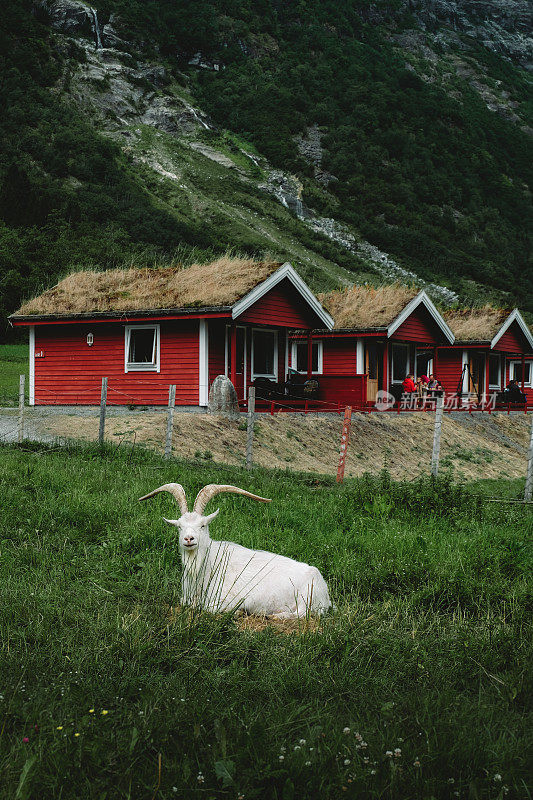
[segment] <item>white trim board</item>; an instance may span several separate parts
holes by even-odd
[[[390,338],[396,331],[420,305],[424,306],[442,331],[450,343],[453,344],[455,340],[455,336],[433,303],[424,290],[422,290],[410,301],[396,318],[389,326],[386,334]]]
[[[235,319],[243,313],[274,287],[283,280],[287,278],[329,330],[333,328],[334,322],[333,318],[325,311],[310,289],[294,269],[290,263],[286,262],[277,270],[253,289],[233,306],[232,313],[232,318]]]
[[[208,321],[200,318],[199,323],[199,406],[208,406],[209,387],[208,368]]]
[[[509,315],[493,339],[490,346],[492,350],[503,335],[514,322],[518,324],[532,349],[533,349],[533,335],[524,320],[518,309],[516,307]]]

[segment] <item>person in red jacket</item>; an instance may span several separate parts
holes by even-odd
[[[408,374],[402,383],[402,388],[404,393],[416,393],[417,390],[414,381],[414,374]]]

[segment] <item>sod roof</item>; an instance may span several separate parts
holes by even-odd
[[[394,284],[377,287],[365,286],[355,286],[318,295],[319,301],[335,320],[335,329],[344,329],[365,330],[371,328],[386,328],[394,321],[405,307],[419,293],[418,289],[400,284]]]
[[[37,297],[24,303],[13,316],[62,316],[69,317],[94,313],[126,312],[156,310],[230,307],[280,267],[280,262],[258,261],[251,259],[224,257],[207,264],[194,264],[188,267],[117,269],[101,272],[90,270],[72,273]]]
[[[489,305],[477,308],[459,309],[452,309],[443,313],[444,318],[454,334],[457,342],[466,341],[492,341],[509,315],[509,310],[494,307]]]

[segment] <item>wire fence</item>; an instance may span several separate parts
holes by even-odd
[[[339,465],[337,473],[337,482],[342,482],[344,475],[344,465],[347,452],[352,411],[367,414],[387,412],[391,413],[435,412],[435,419],[431,465],[431,474],[438,475],[443,413],[462,412],[471,414],[476,411],[486,412],[490,415],[496,408],[496,404],[478,396],[455,397],[453,402],[443,394],[430,398],[401,398],[397,401],[371,405],[354,405],[314,398],[273,398],[266,396],[257,396],[257,389],[253,386],[248,389],[248,398],[238,406],[248,414],[245,467],[250,470],[253,466],[254,422],[257,414],[309,413],[326,412],[345,416],[339,444]],[[151,403],[143,403],[139,396],[109,384],[108,379],[103,377],[102,383],[68,394],[69,405],[100,406],[100,413],[97,440],[100,445],[104,444],[107,409],[108,405],[123,406],[128,399],[134,407],[146,407]],[[149,387],[160,394],[160,405],[167,404],[167,422],[164,443],[165,458],[171,458],[175,407],[176,403],[176,385],[167,385],[155,381],[135,380],[135,386]],[[18,419],[0,433],[0,442],[19,441],[29,438],[25,418],[26,398],[25,377],[20,375]],[[533,427],[532,423],[527,462],[527,474],[524,501],[531,502],[533,493]],[[39,405],[65,405],[65,394],[39,386]],[[533,404],[525,402],[519,409],[515,409],[511,403],[504,404],[500,409],[510,414],[512,410],[520,410],[526,414],[533,409]],[[168,403],[163,399],[168,391]],[[150,398],[153,403],[153,393]]]

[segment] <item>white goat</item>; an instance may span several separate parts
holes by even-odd
[[[209,501],[216,495],[223,492],[237,493],[261,502],[271,501],[234,486],[210,484],[204,487],[197,495],[192,512],[188,511],[185,491],[180,484],[170,482],[139,499],[145,500],[161,492],[170,492],[178,502],[182,514],[178,520],[164,520],[179,529],[179,541],[181,557],[184,569],[182,583],[182,603],[214,612],[239,611],[251,614],[285,618],[303,617],[310,613],[322,614],[332,607],[326,582],[317,568],[277,554],[250,549],[232,542],[211,540],[208,526],[220,510],[203,517],[203,512]]]

